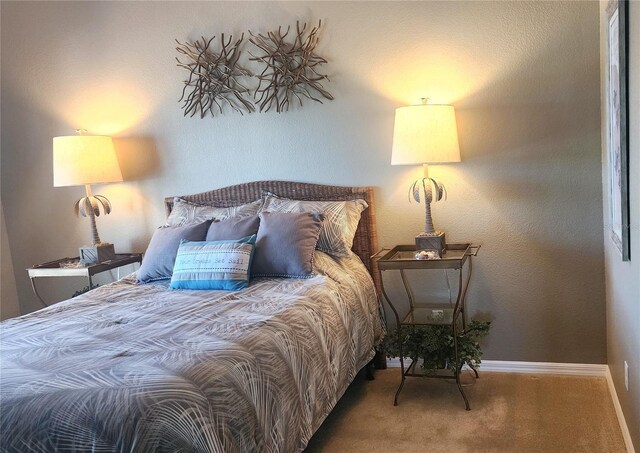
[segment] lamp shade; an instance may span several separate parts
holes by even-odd
[[[122,176],[111,137],[100,136],[76,135],[57,137],[53,138],[53,153],[54,187],[123,181]]]
[[[410,165],[436,163],[457,162],[461,160],[460,155],[454,106],[448,105],[423,104],[396,108],[391,165]]]

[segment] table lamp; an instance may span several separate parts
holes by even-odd
[[[409,197],[420,203],[420,195],[422,191],[426,211],[425,216],[426,223],[425,231],[417,235],[415,239],[417,250],[435,250],[441,258],[446,248],[445,233],[434,228],[431,212],[431,202],[436,202],[446,197],[446,191],[443,185],[428,175],[428,164],[460,162],[460,154],[454,108],[450,105],[428,104],[428,98],[422,98],[422,105],[405,106],[396,109],[391,165],[413,165],[422,164],[424,175],[410,186]]]
[[[80,257],[82,262],[86,264],[93,264],[115,259],[115,253],[113,244],[102,242],[98,233],[95,217],[100,215],[101,208],[105,215],[111,213],[111,204],[105,196],[91,194],[91,184],[123,181],[123,179],[111,137],[83,135],[81,131],[77,131],[78,135],[57,137],[53,138],[53,161],[54,187],[85,185],[86,196],[76,202],[74,208],[76,215],[88,216],[90,220],[93,246],[80,247]]]

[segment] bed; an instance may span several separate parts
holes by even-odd
[[[0,324],[2,337],[0,348],[0,421],[2,451],[120,451],[301,452],[357,374],[372,360],[383,334],[370,259],[376,247],[372,189],[264,180],[181,197],[190,201],[217,207],[233,206],[259,199],[265,191],[302,200],[351,200],[362,197],[369,205],[360,219],[351,256],[335,258],[316,250],[314,256],[316,276],[307,280],[270,278],[255,279],[243,292],[169,290],[166,280],[140,286],[132,275],[78,297]],[[172,210],[173,196],[164,200],[168,214]]]

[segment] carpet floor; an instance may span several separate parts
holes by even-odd
[[[465,411],[463,401],[454,381],[433,379],[408,378],[401,394],[398,407],[393,407],[393,398],[400,379],[400,369],[390,368],[386,370],[376,370],[374,381],[367,381],[359,375],[310,442],[306,452],[390,453],[437,452],[455,453],[480,452],[567,452],[624,453],[626,449],[605,378],[529,375],[481,372],[480,379],[474,382],[470,374],[465,376],[463,382],[471,384],[464,388],[471,404],[471,411]]]

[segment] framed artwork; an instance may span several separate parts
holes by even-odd
[[[628,41],[627,24],[628,0],[611,0],[607,8],[607,42],[608,52],[606,86],[607,138],[607,173],[608,177],[607,186],[607,192],[609,209],[607,226],[612,241],[620,251],[623,261],[630,261],[629,195],[629,185],[628,106],[628,76],[627,59]]]

